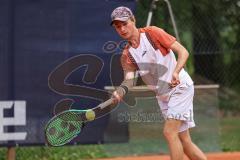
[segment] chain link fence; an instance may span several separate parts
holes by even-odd
[[[240,64],[239,65],[240,60],[239,56],[240,52],[239,36],[240,32],[239,23],[238,25],[240,14],[238,11],[240,8],[240,0],[216,0],[210,1],[204,0],[196,1],[182,0],[184,1],[170,0],[171,4],[177,26],[179,32],[180,42],[187,48],[190,53],[190,57],[187,63],[186,68],[193,78],[196,84],[220,84],[219,96],[220,100],[220,107],[224,113],[239,114],[240,108],[239,102],[240,94],[240,70],[239,72]],[[153,15],[151,24],[162,28],[171,34],[176,36],[174,32],[166,0],[158,0],[153,7]],[[145,26],[146,24],[148,12],[151,6],[151,0],[138,0],[138,5],[136,13],[137,15],[137,23],[139,27]]]

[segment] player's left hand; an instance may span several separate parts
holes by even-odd
[[[170,86],[172,88],[176,87],[179,83],[180,85],[179,74],[180,73],[174,72],[173,72],[172,78]]]

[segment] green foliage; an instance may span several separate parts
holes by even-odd
[[[143,27],[145,26],[147,21],[148,13],[150,6],[151,0],[145,0],[143,1],[139,1],[141,2],[137,3],[137,7],[135,15],[136,19],[136,20],[137,24],[136,22],[137,27]]]
[[[99,158],[108,157],[104,151],[102,145],[83,145],[79,146],[74,146],[54,147],[18,147],[16,148],[17,160],[64,160],[68,160],[87,159],[94,159]],[[6,148],[0,148],[0,160],[1,160],[5,159],[6,155]]]
[[[221,120],[221,132],[220,130],[221,136],[221,146],[223,151],[239,151],[240,149],[240,132],[240,128],[239,124],[240,118],[236,118],[230,117],[232,118],[226,118]]]
[[[0,160],[2,160],[6,159],[6,157],[7,149],[5,148],[0,148]]]

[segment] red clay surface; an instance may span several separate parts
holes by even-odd
[[[223,153],[209,153],[207,154],[208,160],[240,160],[240,152],[227,152]],[[100,160],[170,160],[170,157],[166,155],[158,155],[154,156],[144,156],[136,157],[138,156],[134,157],[121,157],[115,158],[99,159]],[[185,160],[189,160],[186,156],[184,159]]]

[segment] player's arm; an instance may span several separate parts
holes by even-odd
[[[170,48],[174,51],[173,52],[177,54],[178,55],[177,64],[175,68],[174,72],[179,73],[181,70],[185,65],[189,56],[189,53],[188,52],[179,42],[175,41],[171,46]]]
[[[133,87],[134,81],[135,72],[133,71],[126,71],[125,69],[124,74],[124,79],[120,86],[118,87],[117,88],[113,93],[113,95],[117,100],[118,102],[121,101],[122,98],[127,94],[129,89]]]
[[[175,37],[172,36],[166,32],[164,30],[154,26],[152,26],[151,28],[150,26],[149,32],[152,36],[154,39],[156,43],[160,43],[164,48],[174,50],[172,51],[178,55],[178,57],[177,64],[173,73],[172,78],[171,87],[174,87],[180,83],[179,78],[179,73],[184,66],[188,58],[189,54],[187,50],[178,42],[177,42]]]
[[[175,41],[170,47],[173,51],[175,53],[178,55],[177,63],[175,69],[173,73],[171,84],[171,87],[174,87],[180,83],[179,77],[179,73],[181,70],[185,65],[189,56],[189,54],[185,47],[182,46],[179,42]]]
[[[127,94],[129,89],[133,87],[135,75],[135,70],[136,72],[137,68],[136,64],[133,63],[130,57],[130,54],[127,48],[125,49],[124,49],[120,59],[122,68],[124,72],[124,79],[120,86],[113,92],[113,98],[114,96],[117,100],[118,103],[123,97],[123,96]]]

